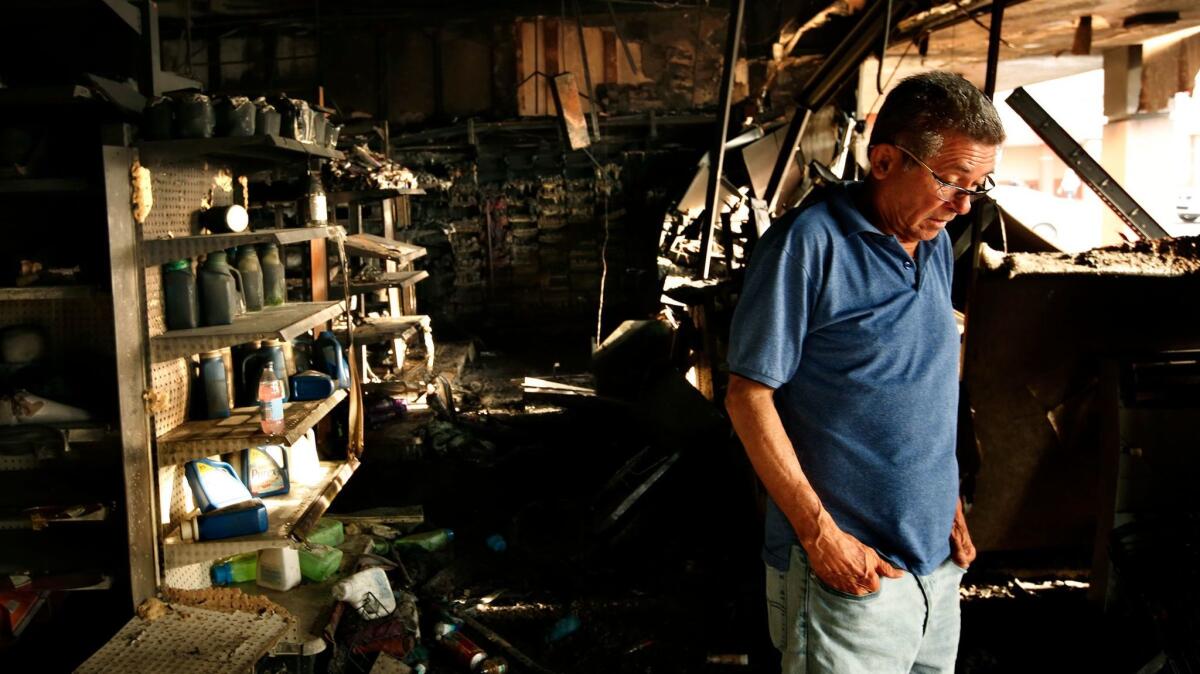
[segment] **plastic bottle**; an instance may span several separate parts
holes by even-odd
[[[211,567],[210,573],[213,585],[224,586],[256,579],[257,569],[257,553],[251,552],[227,558],[218,562]]]
[[[286,288],[285,269],[279,255],[278,245],[272,243],[265,243],[260,246],[259,257],[263,283],[263,294],[265,306],[278,306],[286,303]]]
[[[288,547],[281,548],[268,548],[258,551],[258,558],[257,585],[280,591],[287,591],[300,584],[302,578],[298,550]]]
[[[222,351],[210,351],[200,354],[200,377],[204,393],[205,413],[205,418],[209,419],[228,418],[231,414],[225,365]]]
[[[340,567],[344,552],[336,548],[324,545],[311,545],[306,549],[298,550],[301,574],[305,580],[313,582],[321,582],[336,574]]]
[[[296,401],[317,400],[324,399],[330,396],[336,388],[336,384],[328,374],[314,370],[307,370],[292,376],[290,380],[291,386],[291,399]]]
[[[500,534],[492,534],[485,539],[485,543],[490,550],[497,553],[501,553],[507,550],[507,540]]]
[[[438,529],[432,531],[409,535],[395,540],[392,544],[392,549],[419,548],[430,552],[434,552],[443,548],[454,540],[454,532],[450,529]]]
[[[276,375],[272,365],[267,365],[263,370],[258,386],[258,399],[260,411],[260,423],[263,433],[270,435],[283,435],[285,428],[283,406],[284,397],[282,383]]]
[[[380,567],[372,567],[359,572],[335,584],[332,589],[333,598],[353,605],[363,618],[372,619],[389,615],[395,610],[395,598],[386,575]]]
[[[203,325],[208,326],[227,325],[231,323],[240,306],[240,296],[236,289],[234,278],[238,272],[227,264],[226,253],[222,251],[212,251],[208,256],[200,269],[198,283],[200,291]]]
[[[241,453],[240,478],[252,496],[265,497],[286,494],[290,491],[290,484],[287,455],[283,448],[277,445],[264,445],[244,449]]]
[[[334,519],[322,518],[304,540],[311,544],[317,544],[335,547],[341,545],[345,539],[344,526],[342,522]]]
[[[264,281],[263,272],[254,246],[245,245],[238,248],[236,267],[240,274],[243,285],[243,291],[247,311],[251,312],[260,311],[264,305]]]
[[[164,317],[167,330],[195,329],[199,324],[200,310],[195,277],[189,259],[180,259],[163,265],[163,273]]]
[[[318,368],[337,382],[338,388],[348,389],[350,385],[349,374],[349,368],[344,350],[332,331],[324,330],[319,336],[315,343],[315,360]]]
[[[185,466],[185,476],[191,488],[196,505],[202,512],[210,512],[252,500],[252,496],[240,479],[233,467],[227,463],[205,458],[187,462]]]
[[[193,519],[185,519],[180,526],[180,535],[185,541],[207,541],[263,533],[268,529],[268,518],[266,508],[260,500],[255,499],[200,515]]]

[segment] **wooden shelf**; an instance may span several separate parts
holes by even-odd
[[[291,445],[329,413],[348,394],[339,388],[329,397],[321,400],[284,403],[285,430],[282,436],[268,436],[260,430],[258,407],[235,408],[229,418],[188,421],[173,429],[157,440],[159,466],[169,466],[212,455],[264,444],[280,444]]]
[[[289,494],[262,499],[268,510],[269,523],[267,531],[261,534],[204,542],[186,542],[180,537],[178,523],[173,523],[170,534],[164,538],[163,547],[166,567],[172,568],[270,547],[286,547],[310,531],[358,467],[358,460],[331,462],[321,462],[321,475],[309,483],[292,482]]]
[[[143,265],[147,267],[159,265],[174,260],[194,258],[203,254],[236,246],[263,243],[273,243],[284,245],[337,236],[343,229],[339,226],[263,230],[233,234],[218,234],[198,235],[146,240],[142,242],[142,253]]]
[[[350,284],[350,294],[355,295],[389,289],[395,287],[402,288],[411,286],[429,277],[428,271],[422,270],[411,270],[383,273],[369,280],[352,280]],[[329,294],[333,299],[341,298],[343,293],[342,284],[335,280],[329,284]]]
[[[343,301],[291,303],[276,307],[269,307],[257,312],[249,312],[236,317],[232,324],[166,332],[150,339],[152,362],[159,362],[247,342],[274,339],[290,340],[304,332],[332,319],[343,311]]]
[[[345,248],[350,255],[383,259],[390,259],[400,263],[406,263],[426,255],[426,248],[370,234],[354,234],[346,237],[345,242]]]
[[[423,332],[422,326],[427,328],[430,323],[430,317],[426,315],[410,315],[393,318],[369,318],[361,325],[355,326],[354,333],[354,339],[356,344],[376,343],[398,338],[411,329],[415,333]],[[346,333],[341,330],[339,338]]]
[[[343,159],[344,155],[339,151],[327,147],[304,143],[292,139],[274,135],[257,135],[245,137],[229,137],[143,141],[138,146],[143,163],[179,161],[198,157],[218,157],[262,162],[285,163],[308,158]]]
[[[36,286],[0,288],[0,301],[10,301],[86,299],[91,298],[97,294],[96,289],[90,286],[70,285],[72,286]]]

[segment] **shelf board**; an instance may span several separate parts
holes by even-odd
[[[163,541],[165,565],[172,568],[270,547],[286,547],[310,531],[358,467],[359,461],[321,462],[320,477],[308,483],[292,482],[289,494],[262,499],[268,510],[269,523],[267,531],[261,534],[204,542],[187,542],[180,539],[178,523],[174,523],[169,534]]]
[[[391,198],[399,196],[412,196],[425,195],[426,191],[422,188],[385,189],[347,190],[330,192],[327,196],[329,204],[337,204],[356,203]]]
[[[390,259],[400,263],[406,263],[426,255],[426,249],[423,247],[370,234],[355,234],[345,237],[345,248],[350,255],[383,259]]]
[[[0,194],[11,196],[28,195],[41,195],[56,194],[60,195],[83,194],[91,191],[91,185],[85,180],[81,178],[15,178],[0,180]]]
[[[77,299],[89,299],[97,294],[96,289],[90,286],[69,285],[71,286],[42,286],[10,287],[0,288],[0,301],[58,300]]]
[[[245,137],[226,137],[145,141],[139,143],[138,149],[144,163],[177,161],[199,157],[217,157],[275,163],[290,162],[307,158],[344,159],[344,155],[335,149],[300,142],[296,140],[275,135],[257,135]]]
[[[235,408],[229,418],[187,421],[157,439],[159,466],[168,466],[225,452],[230,452],[253,446],[268,444],[293,444],[330,412],[348,394],[339,388],[327,398],[321,400],[284,403],[285,430],[282,436],[268,436],[261,431],[257,407]]]
[[[209,234],[145,240],[142,244],[143,266],[147,267],[159,265],[174,260],[194,258],[203,254],[236,246],[263,243],[273,243],[284,245],[337,236],[343,229],[338,226],[262,230],[232,234]]]
[[[343,301],[291,303],[276,307],[269,307],[257,312],[248,312],[235,317],[232,324],[191,329],[168,331],[150,338],[152,362],[159,362],[247,342],[274,339],[290,340],[313,327],[329,321],[343,311]]]
[[[414,333],[422,332],[422,326],[428,327],[430,323],[430,317],[426,315],[410,315],[393,318],[369,318],[362,324],[354,327],[354,340],[356,344],[378,343],[401,337],[406,332],[413,329]],[[345,331],[339,331],[341,335],[345,335]]]
[[[75,671],[81,674],[98,674],[104,672],[158,672],[169,671],[175,674],[238,674],[254,670],[256,662],[286,634],[288,627],[288,616],[267,612],[261,613],[245,611],[225,612],[171,603],[163,615],[153,620],[135,616]]]
[[[400,288],[412,286],[429,277],[428,271],[423,270],[411,270],[383,273],[368,280],[352,280],[350,284],[350,293],[355,295],[387,289],[395,287]],[[343,295],[342,285],[338,280],[329,284],[329,295],[334,298],[339,298]]]

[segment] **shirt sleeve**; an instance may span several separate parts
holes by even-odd
[[[790,381],[797,371],[816,295],[815,286],[800,259],[785,248],[786,236],[767,237],[762,239],[755,250],[745,278],[743,289],[733,316],[727,360],[730,372],[777,389]]]

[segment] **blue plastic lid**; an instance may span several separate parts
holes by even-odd
[[[232,584],[233,579],[232,570],[232,565],[229,563],[224,563],[211,567],[211,574],[213,583],[220,586]]]

